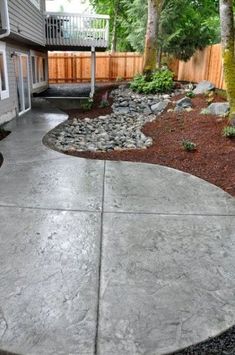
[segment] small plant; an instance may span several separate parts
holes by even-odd
[[[149,75],[141,75],[139,74],[135,77],[130,86],[131,89],[139,93],[149,94],[170,92],[172,90],[173,86],[173,78],[174,74],[169,70],[165,68],[163,69],[157,70],[157,71]]]
[[[210,92],[205,93],[206,99],[207,104],[210,105],[214,100],[214,91],[208,91]]]
[[[82,110],[87,111],[91,110],[91,109],[93,105],[93,101],[90,99],[87,100],[82,102],[81,101],[80,107]]]
[[[223,135],[224,137],[233,138],[235,137],[235,126],[228,126],[224,127],[223,131]]]
[[[99,106],[101,108],[105,108],[109,106],[109,104],[108,100],[104,100],[102,99]]]
[[[186,97],[193,98],[196,96],[193,92],[194,91],[190,91],[186,93]]]
[[[102,96],[101,103],[100,101],[100,106],[98,107],[103,108],[104,108],[109,106],[108,95],[108,91],[106,91]]]
[[[202,109],[200,113],[203,115],[207,115],[210,114],[207,108],[203,108],[205,109]]]
[[[117,83],[118,82],[124,81],[124,78],[121,76],[117,76],[116,79]]]
[[[183,140],[182,143],[183,148],[187,151],[195,151],[197,147],[197,145],[193,142],[189,140]]]

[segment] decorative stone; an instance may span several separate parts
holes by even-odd
[[[190,98],[186,97],[185,97],[181,99],[176,102],[176,106],[179,107],[183,108],[184,109],[190,107],[192,107],[192,100]]]
[[[224,103],[213,103],[208,106],[207,110],[209,114],[217,115],[219,116],[226,115],[229,111],[229,104],[226,102],[222,102]]]
[[[158,114],[164,111],[168,105],[168,102],[164,101],[162,101],[156,104],[151,106],[151,109],[154,114]]]
[[[211,91],[215,89],[214,83],[213,85],[211,82],[205,80],[200,82],[199,82],[195,89],[193,91],[194,94],[203,94],[209,91]]]

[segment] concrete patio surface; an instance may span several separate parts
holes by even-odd
[[[23,355],[153,355],[166,354],[207,339],[220,333],[235,324],[235,199],[216,187],[198,178],[166,167],[135,163],[87,160],[63,155],[44,146],[41,139],[47,132],[66,119],[66,115],[45,103],[24,116],[9,123],[6,128],[13,132],[0,143],[0,149],[5,159],[0,170],[0,349]]]

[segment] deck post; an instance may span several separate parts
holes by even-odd
[[[91,88],[90,97],[92,100],[95,92],[95,86],[96,70],[96,54],[95,47],[92,47],[91,50]]]

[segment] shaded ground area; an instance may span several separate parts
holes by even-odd
[[[235,353],[235,327],[232,327],[232,328],[219,336],[211,339],[207,341],[194,346],[192,346],[184,350],[172,353],[172,355],[234,355]]]
[[[0,141],[8,136],[11,132],[9,131],[7,131],[2,128],[0,128]],[[0,153],[0,168],[3,162],[3,156],[1,152]]]
[[[227,118],[222,118],[210,115],[202,115],[201,110],[207,106],[206,98],[203,94],[192,99],[193,101],[193,111],[176,113],[174,112],[165,112],[154,122],[146,124],[143,130],[144,134],[152,137],[154,142],[152,146],[146,150],[134,150],[99,152],[81,152],[71,151],[67,154],[94,159],[117,160],[144,162],[172,167],[195,175],[212,183],[222,188],[235,197],[235,140],[226,138],[222,136],[222,128],[227,125]],[[100,99],[107,89],[103,89],[97,94],[94,107],[91,111],[77,110],[71,110],[67,112],[71,118],[78,117],[78,118],[93,117],[112,112],[111,107],[103,109],[99,108]],[[188,139],[197,144],[197,150],[194,152],[186,152],[182,147],[182,140]],[[216,96],[214,101],[216,102],[225,100],[220,97]],[[176,97],[175,100],[179,99],[181,97]]]
[[[36,95],[36,96],[43,97],[89,97],[91,87],[90,83],[81,83],[77,84],[50,84],[49,88],[41,93]],[[98,83],[100,84],[96,84],[96,88],[99,89],[111,87],[113,86],[113,83]]]

